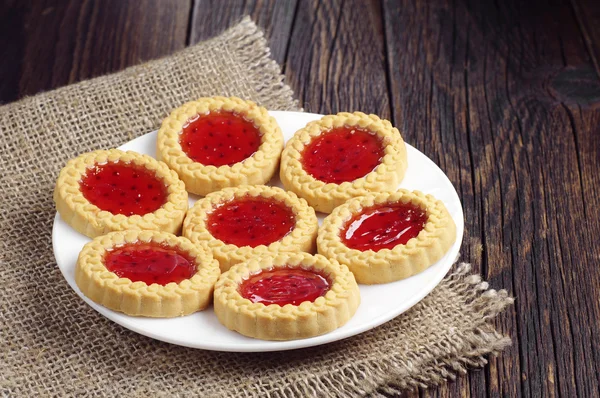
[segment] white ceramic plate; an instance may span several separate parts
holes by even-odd
[[[307,339],[277,342],[259,340],[246,337],[229,330],[220,324],[211,308],[185,317],[166,319],[136,318],[112,311],[91,301],[81,293],[74,280],[74,272],[78,253],[90,239],[71,229],[57,214],[53,228],[53,247],[57,263],[67,282],[84,301],[107,318],[135,332],[163,341],[184,346],[209,350],[241,352],[257,352],[287,350],[320,345],[353,336],[385,323],[412,307],[430,292],[446,275],[458,253],[462,240],[464,225],[462,208],[458,195],[446,175],[426,156],[411,146],[407,145],[409,166],[405,177],[400,187],[432,194],[444,202],[457,225],[457,240],[447,254],[438,262],[423,272],[408,279],[388,284],[371,286],[360,285],[361,303],[354,317],[344,326],[327,334]],[[274,111],[269,113],[276,118],[283,131],[286,140],[309,121],[319,119],[321,115],[307,113]],[[152,132],[131,141],[119,148],[125,150],[131,150],[155,156],[156,132]],[[275,178],[270,184],[280,186],[279,178]],[[190,205],[198,199],[194,196],[190,201]],[[324,215],[318,214],[321,222]]]

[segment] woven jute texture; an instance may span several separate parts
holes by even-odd
[[[156,128],[171,109],[189,100],[208,95],[235,95],[254,100],[270,109],[298,110],[290,89],[283,84],[279,66],[271,58],[262,33],[247,19],[217,37],[160,60],[42,94],[0,107],[1,162],[0,167],[0,212],[0,396],[84,396],[88,397],[159,396],[351,396],[372,395],[439,383],[472,366],[483,366],[486,354],[497,353],[511,341],[495,331],[489,322],[512,301],[505,292],[492,290],[464,264],[459,266],[427,297],[408,312],[383,326],[349,339],[324,346],[288,352],[251,354],[223,353],[189,349],[146,338],[112,323],[87,306],[68,286],[55,263],[50,242],[54,211],[51,195],[58,172],[68,159],[86,151],[117,146]]]

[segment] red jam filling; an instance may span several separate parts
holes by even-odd
[[[371,250],[378,251],[382,249],[391,249],[398,245],[406,244],[412,238],[416,237],[424,227],[428,217],[426,212],[418,206],[408,203],[395,203],[370,207],[355,215],[347,222],[341,233],[341,238],[346,247],[362,251]]]
[[[167,189],[163,181],[152,172],[141,166],[122,162],[113,162],[97,165],[87,170],[80,182],[80,189],[84,197],[91,203],[103,210],[116,214],[122,214],[127,216],[136,215],[142,215],[156,211],[166,202],[168,194]]]
[[[338,184],[348,181],[353,181],[366,175],[374,170],[380,163],[384,155],[384,149],[381,141],[377,136],[359,128],[351,127],[340,127],[332,130],[314,138],[305,148],[303,152],[302,161],[304,170],[315,178],[324,182]]]
[[[246,246],[255,247],[261,245],[268,245],[283,238],[295,227],[295,217],[292,209],[280,202],[262,198],[246,197],[231,201],[216,207],[207,220],[207,228],[214,237],[228,244],[232,244],[239,247]]]
[[[222,166],[235,164],[253,155],[258,149],[261,144],[261,135],[259,129],[251,122],[245,119],[240,115],[230,112],[212,112],[206,115],[200,115],[190,120],[183,126],[183,130],[180,136],[180,143],[185,154],[196,162],[206,165]]]
[[[163,286],[172,282],[178,283],[193,276],[197,269],[194,258],[187,253],[177,248],[153,242],[148,243],[138,242],[115,248],[107,252],[104,260],[106,268],[120,277],[128,278],[133,282],[142,281],[149,285],[156,283]]]
[[[287,304],[298,305],[305,301],[313,302],[319,297],[324,296],[330,287],[330,283],[326,277],[319,272],[307,270],[300,268],[292,268],[283,267],[270,270],[264,270],[257,274],[251,276],[240,284],[239,289],[240,294],[245,298],[255,303],[262,303],[265,305],[276,304],[283,306]]]

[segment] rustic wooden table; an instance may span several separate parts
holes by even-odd
[[[5,0],[0,6],[0,102],[6,102],[163,56],[216,34],[249,13],[270,38],[272,52],[306,110],[321,113],[360,110],[391,119],[402,131],[406,140],[434,160],[450,177],[463,201],[466,227],[462,256],[496,288],[505,288],[516,297],[515,305],[495,321],[499,330],[512,336],[515,344],[483,369],[472,372],[436,389],[411,392],[410,396],[598,396],[600,392],[600,291],[600,194],[600,80],[600,2],[556,0],[552,5],[540,2],[463,0],[426,2],[388,1],[247,0],[243,1],[171,0],[35,1]]]

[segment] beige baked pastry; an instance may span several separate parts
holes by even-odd
[[[210,303],[215,284],[220,274],[218,264],[210,253],[195,246],[187,239],[163,232],[130,230],[110,233],[96,238],[85,245],[79,255],[76,267],[75,280],[82,293],[93,301],[110,309],[134,316],[157,317],[173,317],[185,315],[205,309]]]
[[[407,167],[407,158],[405,144],[399,132],[389,121],[381,119],[375,115],[369,115],[359,112],[324,116],[319,120],[308,123],[305,127],[296,132],[292,139],[287,143],[282,155],[280,177],[284,186],[306,200],[317,211],[328,213],[348,199],[373,192],[394,191],[403,178]]]
[[[174,170],[184,182],[188,191],[203,196],[223,188],[249,184],[264,184],[270,180],[276,171],[283,146],[283,135],[275,119],[269,115],[266,109],[258,106],[253,102],[234,97],[210,97],[187,103],[176,109],[164,120],[158,133],[157,144],[157,157],[165,162]]]
[[[397,192],[373,194],[353,199],[335,209],[324,221],[319,230],[317,241],[319,253],[347,265],[354,274],[358,283],[367,284],[387,283],[407,278],[424,270],[442,258],[456,240],[456,225],[442,201],[418,191],[401,190]]]
[[[235,266],[221,276],[215,287],[214,302],[214,310],[220,322],[228,328],[250,337],[267,340],[287,340],[307,338],[327,333],[342,326],[355,314],[360,302],[360,293],[354,277],[347,267],[319,255],[312,256],[306,253],[280,253],[274,256],[266,256],[256,257]]]
[[[304,200],[299,198],[293,193],[285,191],[279,188],[259,185],[228,188],[210,194],[196,202],[189,211],[184,221],[183,235],[199,246],[210,251],[219,262],[223,273],[233,265],[264,253],[274,253],[282,251],[295,251],[312,252],[316,250],[315,241],[318,225],[318,221],[315,212]]]
[[[57,210],[63,220],[80,233],[92,238],[117,230],[138,229],[158,230],[173,233],[179,232],[188,207],[188,196],[183,183],[166,165],[148,156],[129,151],[112,150],[100,150],[83,154],[69,161],[59,174],[54,191],[54,199]]]

